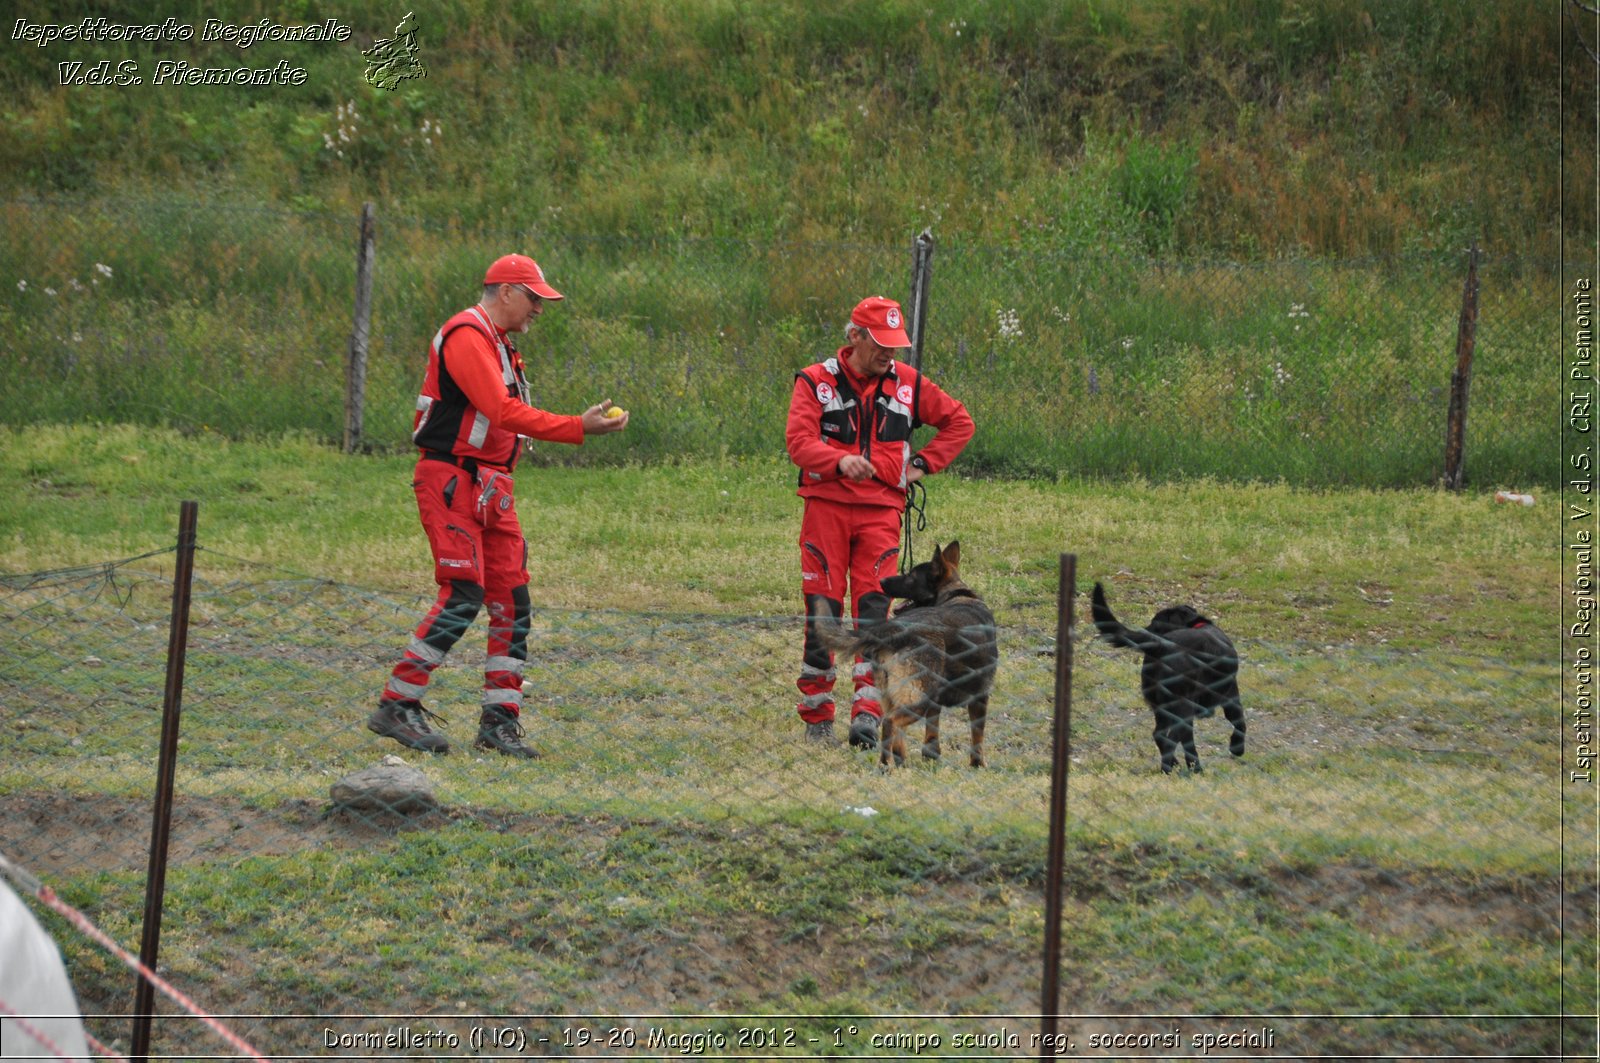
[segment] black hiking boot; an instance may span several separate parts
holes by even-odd
[[[824,744],[834,744],[833,720],[806,723],[805,738],[809,741]]]
[[[495,751],[507,756],[529,759],[539,757],[538,753],[522,741],[525,733],[516,716],[504,709],[494,706],[486,706],[480,716],[479,731],[474,743],[475,748],[487,751]]]
[[[381,736],[392,738],[406,747],[430,753],[444,754],[449,752],[449,743],[445,737],[431,728],[427,721],[431,718],[442,723],[443,719],[425,708],[418,701],[385,699],[380,699],[379,705],[367,722],[368,729]]]
[[[872,751],[877,749],[881,722],[880,718],[864,710],[853,717],[849,732],[849,743],[852,748],[862,748]]]

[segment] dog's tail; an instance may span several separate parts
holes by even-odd
[[[808,619],[812,630],[825,647],[833,653],[867,657],[877,652],[897,652],[916,642],[921,627],[901,620],[885,618],[873,621],[862,621],[854,628],[843,618],[823,615],[813,615]]]
[[[1134,649],[1144,652],[1172,650],[1173,642],[1142,628],[1130,628],[1119,622],[1108,605],[1101,583],[1096,582],[1091,595],[1092,614],[1098,634],[1113,646]]]
[[[809,618],[810,626],[817,638],[830,652],[837,653],[858,654],[861,648],[861,632],[851,627],[839,617],[823,615],[814,615]]]

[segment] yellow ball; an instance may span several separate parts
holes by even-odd
[[[605,416],[609,419],[617,419],[622,417],[628,412],[619,406],[613,406],[605,411]]]

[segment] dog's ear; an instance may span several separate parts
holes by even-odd
[[[959,570],[961,551],[959,540],[951,542],[948,546],[944,548],[940,555],[944,568],[951,573]]]

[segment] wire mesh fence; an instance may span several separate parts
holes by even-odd
[[[160,971],[270,1055],[619,1054],[1037,1056],[1056,655],[1053,633],[998,604],[999,648],[983,770],[967,767],[963,721],[946,719],[944,758],[890,772],[850,748],[807,743],[794,707],[802,618],[544,610],[535,614],[524,715],[538,760],[522,762],[470,750],[483,640],[467,637],[432,684],[455,751],[429,758],[369,734],[363,723],[426,601],[248,565],[201,551],[192,601]],[[1593,1050],[1593,840],[1563,829],[1583,799],[1559,788],[1561,745],[1547,708],[1559,703],[1560,666],[1238,638],[1247,750],[1232,758],[1223,715],[1197,724],[1202,774],[1160,772],[1136,655],[1078,635],[1073,660],[1062,976],[1063,1054],[1168,1055],[1246,1048],[1257,1054],[1546,1054]],[[0,848],[125,943],[138,936],[172,592],[170,553],[0,580],[0,678],[11,736],[0,770]],[[92,1034],[115,1046],[131,1003],[132,980],[55,922]],[[339,786],[395,754],[423,776],[400,798],[356,803]],[[159,1011],[154,1044],[176,1054],[215,1046],[192,1021]]]
[[[1043,243],[1004,248],[938,243],[933,255],[922,362],[929,375],[971,408],[979,429],[960,466],[971,472],[1283,480],[1304,484],[1421,485],[1440,480],[1467,254],[1344,261],[1170,262],[1064,254]],[[611,460],[778,452],[793,372],[834,352],[851,306],[870,293],[909,299],[913,243],[766,246],[738,241],[581,237],[536,227],[463,233],[446,220],[392,216],[378,210],[364,440],[373,447],[405,446],[426,346],[441,322],[475,299],[485,264],[512,247],[535,255],[567,299],[525,338],[535,405],[571,412],[608,396],[636,413],[624,446],[607,448]],[[340,440],[359,241],[359,218],[190,201],[92,204],[13,200],[4,204],[3,255],[21,275],[0,286],[0,317],[14,337],[20,371],[0,378],[0,414],[10,423],[98,419],[243,433],[297,429]],[[1558,483],[1559,376],[1546,367],[1559,345],[1559,267],[1491,247],[1480,268],[1481,302],[1466,440],[1466,473],[1475,484],[1502,486]],[[545,460],[596,461],[551,447]]]

